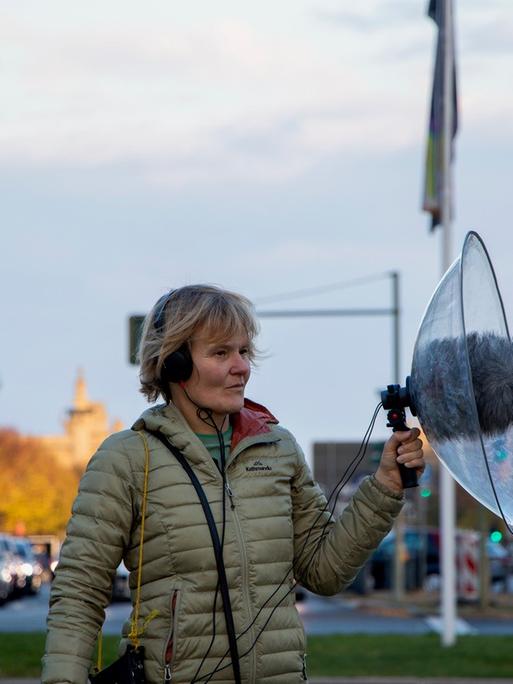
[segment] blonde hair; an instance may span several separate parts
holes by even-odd
[[[214,342],[222,342],[239,333],[247,334],[249,347],[249,359],[254,364],[257,354],[254,341],[258,333],[258,324],[252,303],[244,296],[215,286],[198,284],[185,286],[171,291],[160,298],[145,318],[138,353],[140,368],[141,393],[145,395],[149,402],[155,402],[160,395],[169,402],[169,389],[161,379],[163,365],[167,356],[189,342],[194,334],[200,329]]]

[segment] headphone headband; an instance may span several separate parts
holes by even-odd
[[[165,323],[165,310],[169,300],[173,294],[178,290],[172,288],[168,293],[164,295],[158,300],[154,320],[154,327],[158,333],[163,330]]]
[[[190,376],[192,372],[192,359],[186,341],[180,348],[167,356],[164,360],[161,373],[161,384],[163,388],[166,388],[169,382],[179,382],[186,381]],[[163,295],[157,303],[154,321],[154,328],[159,333],[163,332],[165,324],[165,310],[170,299],[177,290],[172,288],[167,294]]]

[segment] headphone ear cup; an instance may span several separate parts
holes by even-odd
[[[192,359],[188,347],[185,343],[177,350],[168,355],[164,361],[162,369],[162,380],[175,383],[183,382],[189,379],[192,373]]]

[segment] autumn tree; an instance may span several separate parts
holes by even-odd
[[[62,534],[71,512],[71,506],[77,490],[78,482],[78,474],[60,465],[43,444],[36,437],[25,437],[12,429],[2,428],[0,432],[0,529],[9,532],[24,530],[26,534]]]

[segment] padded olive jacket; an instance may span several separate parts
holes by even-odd
[[[246,684],[291,684],[305,681],[305,634],[294,603],[294,581],[317,593],[331,596],[349,583],[392,524],[401,507],[402,498],[389,492],[372,478],[366,479],[336,522],[325,510],[327,500],[313,479],[297,442],[265,408],[246,400],[245,407],[232,419],[233,437],[226,469],[229,493],[225,497],[224,555],[236,632],[242,681]],[[86,684],[94,647],[109,601],[114,573],[122,558],[130,572],[130,584],[134,600],[137,574],[145,453],[139,430],[160,430],[190,461],[207,495],[221,537],[223,489],[221,473],[197,436],[192,432],[177,409],[171,405],[154,407],[144,412],[133,428],[110,436],[94,455],[81,481],[51,593],[46,652],[43,661],[42,684],[62,682]],[[190,480],[169,450],[154,436],[144,431],[150,451],[149,481],[143,550],[140,626],[144,624],[145,672],[148,683],[157,684],[170,678],[173,684],[207,681],[213,670],[212,682],[234,682],[220,594],[214,607],[218,575],[209,531],[202,508]]]

